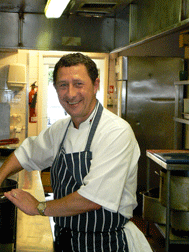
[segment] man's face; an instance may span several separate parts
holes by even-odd
[[[59,68],[57,72],[56,85],[55,85],[60,103],[69,115],[71,116],[76,128],[78,128],[80,123],[86,120],[89,116],[93,110],[96,104],[96,93],[98,89],[99,85],[99,79],[97,78],[94,84],[92,82],[89,76],[86,67],[82,64],[69,67],[63,67]]]

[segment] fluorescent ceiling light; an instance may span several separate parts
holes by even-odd
[[[70,1],[71,0],[48,0],[46,5],[45,8],[45,14],[47,18],[59,18],[67,6]]]

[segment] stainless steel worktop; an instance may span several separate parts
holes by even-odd
[[[17,214],[17,223],[16,246],[16,252],[42,252],[42,251],[46,252],[50,252],[54,251],[53,248],[53,237],[51,229],[50,222],[48,217],[38,216],[28,216],[18,209]],[[44,201],[45,199],[44,192],[41,180],[40,172],[36,171],[28,172],[24,170],[18,174],[18,187],[30,193],[34,196],[40,201]]]

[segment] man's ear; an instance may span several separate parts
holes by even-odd
[[[97,78],[94,83],[94,94],[96,94],[99,88],[100,83],[100,79],[98,78]]]

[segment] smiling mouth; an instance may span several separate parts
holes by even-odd
[[[66,102],[70,105],[75,105],[79,103],[80,102]]]

